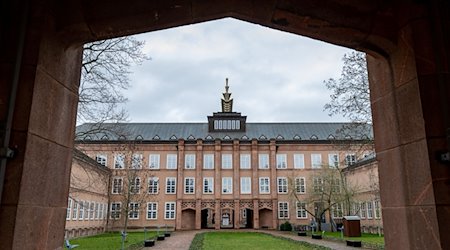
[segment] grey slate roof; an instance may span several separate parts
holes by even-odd
[[[362,139],[373,138],[372,129],[371,125],[364,124],[344,123],[247,123],[246,132],[208,132],[208,123],[124,123],[102,124],[100,130],[97,124],[86,123],[77,127],[76,130],[77,140],[118,140],[122,139],[133,140],[137,139],[144,140],[176,140],[181,139],[190,140],[201,139],[205,140],[210,139],[256,139],[267,140],[271,139],[286,140],[320,140],[343,139]]]

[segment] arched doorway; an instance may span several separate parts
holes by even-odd
[[[195,210],[191,209],[186,209],[181,212],[182,219],[182,228],[180,229],[186,230],[190,230],[195,229]]]
[[[245,208],[240,210],[240,227],[243,228],[253,228],[253,218],[254,218],[253,214],[253,210],[248,208]]]
[[[264,208],[259,210],[259,220],[260,228],[265,229],[272,229],[273,227],[273,211],[267,208]]]
[[[207,208],[201,210],[201,228],[204,229],[211,229],[215,228],[215,216],[214,209]]]
[[[221,228],[225,229],[229,229],[234,228],[234,209],[228,208],[226,208],[221,210],[221,214],[220,219],[221,217],[220,226]]]

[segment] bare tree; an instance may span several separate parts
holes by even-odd
[[[338,80],[331,78],[325,81],[324,82],[327,88],[333,92],[330,96],[331,100],[329,103],[325,104],[324,109],[328,111],[330,116],[340,114],[348,118],[353,122],[358,123],[371,123],[372,119],[370,105],[370,96],[366,57],[365,53],[354,51],[345,54],[343,58],[344,65],[341,73],[341,77]]]
[[[149,59],[142,51],[145,43],[131,36],[110,39],[92,42],[84,45],[80,86],[79,91],[79,102],[77,120],[77,124],[88,122],[100,123],[125,121],[127,118],[127,112],[119,106],[128,100],[122,93],[131,86],[129,76],[131,74],[130,67],[135,64],[137,65]]]
[[[115,153],[115,157],[111,182],[111,189],[112,193],[111,197],[110,220],[111,226],[117,226],[122,228],[123,242],[125,241],[128,229],[129,219],[138,218],[141,211],[145,210],[147,202],[155,201],[159,190],[159,180],[151,172],[151,170],[143,166],[143,157],[137,143],[130,142],[117,146]]]

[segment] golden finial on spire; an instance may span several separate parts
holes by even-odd
[[[228,82],[228,78],[226,78],[225,93],[223,93],[222,104],[222,112],[232,112],[232,107],[233,101],[231,97],[231,93],[228,92],[229,88]]]

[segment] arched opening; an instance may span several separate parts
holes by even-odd
[[[204,229],[211,229],[215,228],[215,216],[214,209],[207,208],[201,210],[201,228]]]
[[[182,219],[182,229],[185,230],[190,230],[195,229],[195,210],[191,209],[186,209],[181,212]]]
[[[450,217],[448,210],[448,182],[450,178],[447,155],[449,149],[447,136],[449,99],[448,88],[448,35],[447,20],[443,18],[450,7],[443,1],[396,2],[391,3],[320,1],[309,0],[295,3],[280,1],[241,2],[231,1],[217,3],[189,1],[176,5],[171,2],[158,2],[138,1],[133,4],[118,2],[81,1],[73,0],[66,4],[51,2],[27,5],[28,1],[9,3],[1,10],[9,24],[1,27],[9,41],[2,40],[2,84],[0,117],[6,129],[0,137],[6,141],[4,150],[15,149],[16,158],[8,158],[10,154],[2,155],[2,170],[4,174],[0,221],[1,235],[6,248],[25,249],[38,245],[51,249],[60,248],[64,233],[64,211],[66,206],[71,153],[79,76],[80,44],[90,41],[183,25],[229,16],[298,34],[370,52],[369,61],[377,154],[380,164],[380,180],[387,249],[413,248],[445,249],[450,246],[447,223]],[[26,233],[37,228],[42,232],[48,232],[48,238],[38,234]],[[42,180],[43,185],[37,185],[36,176]],[[32,236],[25,241],[23,235]]]
[[[265,229],[272,229],[274,228],[273,221],[273,211],[267,208],[264,208],[259,210],[259,222],[260,228]]]

